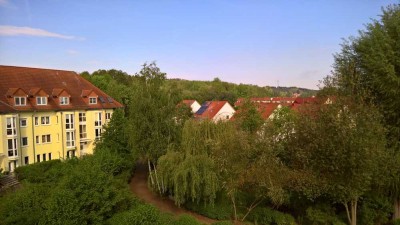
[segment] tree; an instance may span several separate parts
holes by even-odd
[[[383,9],[379,20],[375,20],[365,26],[365,30],[359,32],[359,37],[353,37],[343,43],[341,52],[335,55],[334,69],[333,74],[326,79],[326,87],[331,87],[336,88],[342,94],[359,98],[376,105],[384,117],[384,123],[387,130],[387,147],[392,153],[394,158],[398,157],[400,150],[400,109],[400,41],[399,37],[400,33],[400,4],[394,4]],[[391,195],[394,200],[394,207],[395,209],[394,218],[400,218],[400,180],[391,174],[390,176],[394,178],[389,181],[388,187]],[[395,174],[400,170],[392,167]]]
[[[333,202],[343,204],[346,210],[349,224],[356,225],[357,211],[357,204],[359,200],[365,193],[369,191],[380,173],[384,172],[381,167],[381,163],[385,158],[385,136],[384,129],[380,123],[381,119],[379,113],[371,107],[349,101],[341,102],[338,98],[334,104],[326,105],[320,105],[312,110],[304,110],[297,121],[295,128],[295,132],[291,140],[293,148],[293,158],[292,165],[305,170],[310,169],[310,173],[319,181],[318,185],[320,190],[320,194],[329,196]]]
[[[132,88],[132,98],[130,99],[129,114],[129,144],[140,159],[147,161],[149,169],[149,173],[151,184],[161,192],[163,185],[159,183],[156,166],[158,158],[166,153],[169,145],[178,141],[180,124],[176,122],[175,117],[176,107],[179,101],[179,94],[173,89],[164,89],[163,85],[166,79],[166,74],[160,71],[154,62],[150,64],[144,64],[142,70],[136,75],[138,80]]]
[[[257,106],[249,100],[245,100],[238,111],[235,114],[235,119],[238,123],[241,129],[248,132],[253,133],[257,132],[261,127],[264,122],[263,117],[262,119],[261,115],[257,109]]]

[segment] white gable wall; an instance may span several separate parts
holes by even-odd
[[[191,107],[192,111],[192,113],[194,113],[198,111],[201,106],[197,101],[194,101],[190,107]]]
[[[216,122],[222,120],[220,121],[225,121],[230,119],[233,115],[235,112],[234,108],[228,103],[225,103],[225,104],[214,117],[213,120],[214,121]]]

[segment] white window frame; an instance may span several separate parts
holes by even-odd
[[[35,142],[36,144],[40,144],[40,138],[37,134],[35,137]]]
[[[50,116],[42,116],[41,119],[40,124],[43,125],[50,125]]]
[[[13,98],[15,99],[14,100],[15,106],[26,106],[26,97],[21,96],[17,96]],[[24,101],[21,101],[22,100]]]
[[[95,139],[98,140],[101,138],[102,132],[102,128],[96,127],[95,130]]]
[[[34,122],[35,126],[39,126],[39,117],[37,116],[34,117]]]
[[[17,135],[16,118],[17,117],[7,117],[6,120],[6,132],[7,136],[15,136]],[[10,133],[9,135],[9,131],[10,129]]]
[[[42,140],[41,138],[42,142],[40,143],[45,144],[51,143],[51,135],[49,134],[45,134],[47,135],[42,135]]]
[[[106,121],[109,121],[111,119],[112,113],[108,112],[107,113],[106,111],[105,116]]]
[[[20,118],[20,127],[27,127],[27,118]],[[22,124],[25,123],[25,125]]]
[[[28,138],[29,137],[22,137],[21,140],[21,147],[25,147],[29,145]],[[26,144],[24,144],[24,140],[26,140]]]
[[[74,128],[74,114],[66,114],[65,117],[65,126],[66,130],[73,130]]]
[[[11,138],[13,139],[7,139],[7,145],[8,157],[14,157],[18,156],[18,152],[17,149],[18,145],[17,140],[16,138]],[[10,144],[10,140],[11,142],[11,147]]]
[[[47,105],[47,97],[43,96],[38,96],[37,98],[36,96],[36,101],[37,105]]]
[[[67,97],[63,96],[59,98],[60,102],[60,105],[69,105],[69,97]]]
[[[81,124],[79,125],[79,129],[80,139],[88,138],[87,137],[87,128],[86,124]]]
[[[69,147],[75,147],[75,132],[73,131],[67,131],[66,134],[66,146]]]
[[[97,104],[97,97],[89,97],[89,104]]]
[[[86,123],[86,113],[79,113],[79,122],[82,123]]]
[[[93,126],[97,127],[101,127],[102,125],[102,112],[96,112],[95,115],[95,125]]]

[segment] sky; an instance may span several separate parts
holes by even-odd
[[[378,19],[383,6],[400,3],[398,0],[375,0],[371,1],[351,0],[317,0],[311,1],[259,0],[157,0],[113,0],[94,0],[0,0],[0,65],[7,65],[92,72],[101,69],[116,69],[132,74],[138,73],[144,63],[156,62],[161,71],[166,72],[168,78],[178,78],[190,80],[211,80],[217,77],[224,81],[265,86],[293,86],[316,89],[319,83],[332,70],[333,54],[339,52],[343,38],[355,36],[373,19]]]

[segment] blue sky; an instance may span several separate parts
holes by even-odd
[[[378,19],[382,6],[400,2],[379,0],[369,1],[352,0],[312,1],[297,1],[215,0],[189,1],[149,0],[114,1],[32,0],[0,0],[0,65],[9,65],[71,70],[79,72],[86,71],[92,72],[99,69],[118,69],[133,74],[139,71],[143,63],[155,61],[162,71],[166,72],[169,78],[179,78],[193,80],[211,80],[216,77],[228,82],[275,86],[296,86],[317,89],[318,81],[330,73],[334,53],[339,51],[343,39],[355,34],[373,19]]]

